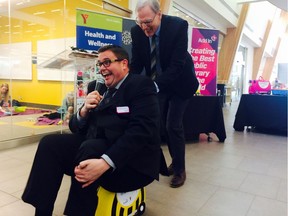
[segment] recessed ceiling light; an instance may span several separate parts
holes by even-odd
[[[32,14],[34,15],[39,15],[47,13],[43,11],[39,11],[41,12],[36,12]]]
[[[84,2],[97,6],[102,8],[103,6],[90,1],[86,0],[81,0]]]
[[[60,12],[62,10],[60,9],[53,9],[55,10],[51,10],[51,12]]]

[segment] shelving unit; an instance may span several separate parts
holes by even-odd
[[[57,74],[59,78],[54,80],[62,80],[64,76],[64,81],[73,81],[75,85],[74,92],[74,103],[75,111],[79,109],[82,104],[83,104],[87,87],[89,82],[97,79],[97,76],[102,76],[97,72],[96,61],[98,57],[98,53],[85,51],[86,50],[79,50],[73,47],[70,48],[73,50],[65,50],[42,63],[38,65],[38,70],[46,70],[47,74],[51,74],[53,72]]]

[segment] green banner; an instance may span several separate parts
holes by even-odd
[[[122,32],[122,19],[123,18],[114,16],[96,13],[95,12],[91,12],[84,10],[77,10],[77,14],[76,21],[77,26],[82,26],[94,28],[99,29],[103,29],[115,31],[120,32]]]

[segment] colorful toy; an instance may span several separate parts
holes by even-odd
[[[249,94],[271,94],[271,85],[269,81],[264,80],[262,76],[260,76],[258,80],[250,80],[249,83],[250,84],[249,89]]]
[[[133,191],[122,193],[116,193],[108,191],[101,187],[99,187],[98,192],[98,202],[97,209],[95,215],[96,216],[139,216],[143,214],[145,210],[146,191],[145,188],[143,188]]]
[[[13,107],[15,112],[25,112],[27,107],[25,106],[15,106]]]

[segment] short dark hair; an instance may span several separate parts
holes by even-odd
[[[129,55],[127,51],[123,48],[121,46],[115,45],[105,45],[107,46],[103,46],[99,48],[98,53],[101,53],[109,50],[109,51],[113,52],[118,59],[127,59],[128,63],[129,66]]]

